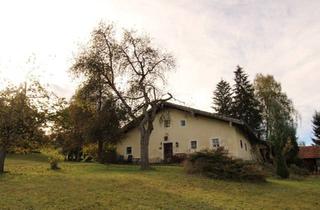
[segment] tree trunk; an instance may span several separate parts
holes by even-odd
[[[278,151],[276,151],[276,155],[275,159],[276,165],[276,171],[277,175],[284,179],[289,178],[289,171],[286,163],[286,159],[282,153]]]
[[[103,159],[104,159],[103,156],[103,141],[102,140],[98,140],[98,161],[99,163],[103,163],[104,162]]]
[[[2,148],[0,148],[0,174],[4,173],[4,166],[6,155],[6,150]]]
[[[149,142],[150,132],[142,128],[140,130],[141,139],[140,140],[140,154],[141,152],[140,166],[142,170],[146,170],[150,168],[149,161]]]
[[[81,149],[77,149],[76,156],[76,161],[79,162],[81,161]]]

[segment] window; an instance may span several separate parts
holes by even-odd
[[[245,149],[247,152],[247,144],[245,142]]]
[[[242,140],[240,140],[240,144],[241,148],[243,148],[243,144]]]
[[[218,138],[214,138],[213,140],[212,138],[212,146],[213,148],[217,148],[220,147],[219,139]]]
[[[126,149],[126,153],[127,155],[131,155],[132,153],[132,147],[127,147]]]
[[[180,120],[180,124],[182,127],[186,126],[186,121],[184,120]]]
[[[170,127],[170,120],[164,120],[164,127]]]
[[[196,149],[197,147],[197,141],[193,141],[195,140],[191,141],[191,149]]]

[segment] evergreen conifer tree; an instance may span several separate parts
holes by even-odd
[[[313,130],[314,138],[312,139],[314,143],[320,146],[320,112],[316,111],[313,117],[312,124],[313,122]]]
[[[213,105],[212,107],[217,114],[220,114],[226,116],[231,116],[232,100],[232,92],[230,84],[226,81],[222,79],[217,85],[216,89],[214,92],[213,101]]]
[[[259,101],[255,97],[253,85],[249,82],[247,74],[243,70],[239,65],[234,73],[235,73],[235,83],[233,91],[234,95],[233,97],[232,116],[235,118],[242,120],[246,123],[252,128],[258,130],[261,123],[261,112],[260,105]]]

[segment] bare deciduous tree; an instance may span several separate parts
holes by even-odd
[[[126,31],[125,29],[119,40],[113,25],[107,25],[102,23],[93,31],[90,45],[83,50],[76,59],[76,61],[71,70],[76,76],[84,75],[87,79],[94,78],[98,78],[115,96],[125,108],[127,113],[131,119],[139,124],[140,135],[141,163],[141,169],[149,169],[149,156],[148,151],[150,135],[153,129],[153,124],[157,111],[162,103],[172,98],[171,93],[163,93],[163,86],[166,82],[165,78],[166,72],[175,67],[175,61],[173,56],[153,46],[149,37],[145,36],[140,36],[134,31]]]

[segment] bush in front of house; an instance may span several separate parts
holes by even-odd
[[[222,148],[218,148],[217,150],[205,150],[198,152],[193,153],[189,155],[184,163],[184,168],[187,173],[192,174],[198,174],[203,175],[210,178],[221,179],[227,179],[239,181],[250,181],[263,182],[266,180],[266,176],[257,164],[248,161],[244,161],[240,159],[235,159],[228,156],[228,152]]]

